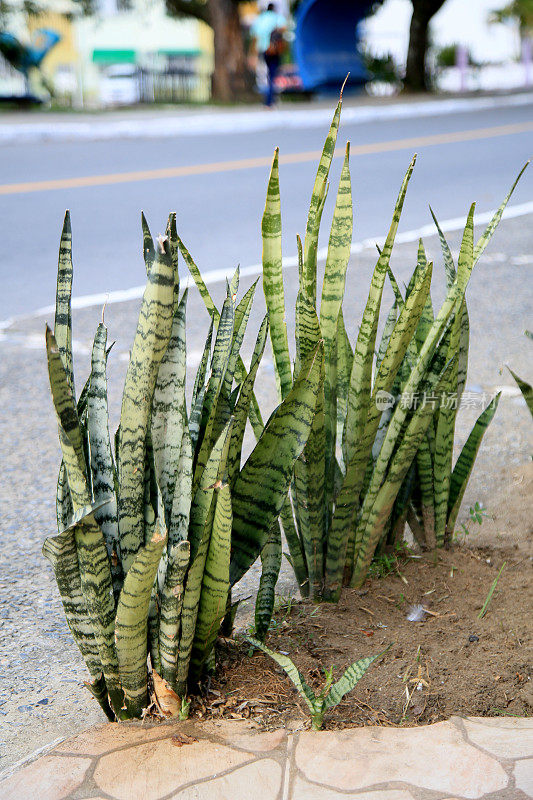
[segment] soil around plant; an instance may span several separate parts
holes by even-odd
[[[453,715],[492,716],[496,715],[527,716],[533,715],[532,556],[518,545],[500,549],[481,548],[476,550],[457,545],[449,549],[398,558],[388,574],[368,579],[360,590],[344,590],[339,605],[292,601],[281,602],[265,643],[273,650],[289,655],[312,688],[319,692],[325,681],[324,671],[334,667],[335,680],[355,660],[390,649],[372,665],[351,693],[325,717],[324,729],[361,725],[415,726],[444,720]],[[267,655],[252,650],[242,635],[220,642],[217,674],[206,683],[203,696],[193,699],[190,716],[198,718],[250,718],[266,728],[308,726],[309,720],[304,704],[281,668]],[[484,617],[477,618],[502,564],[505,563]],[[422,606],[422,621],[412,621],[408,618],[414,606]]]

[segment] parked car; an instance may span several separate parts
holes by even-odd
[[[141,100],[140,91],[139,70],[137,66],[133,64],[116,64],[106,67],[102,75],[100,86],[100,97],[102,105],[106,106],[117,105],[129,105],[137,103]]]

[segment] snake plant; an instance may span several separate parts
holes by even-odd
[[[159,237],[156,248],[143,216],[143,244],[147,281],[125,381],[120,420],[113,447],[109,434],[106,367],[109,350],[105,325],[98,325],[92,351],[90,377],[76,402],[72,353],[71,293],[72,289],[71,227],[68,212],[61,237],[54,332],[46,329],[46,345],[51,392],[57,418],[62,457],[57,487],[58,535],[47,538],[42,551],[53,566],[68,623],[91,676],[88,687],[110,719],[140,717],[149,703],[147,657],[154,673],[154,688],[162,684],[180,701],[201,676],[227,608],[230,589],[259,555],[284,502],[295,462],[305,445],[313,419],[320,374],[321,344],[307,357],[289,395],[259,432],[256,447],[241,467],[241,453],[246,419],[250,415],[254,383],[268,333],[267,317],[260,326],[249,372],[239,356],[255,290],[254,285],[237,305],[238,270],[230,284],[220,316],[213,319],[196,377],[189,411],[185,397],[186,353],[185,324],[187,293],[179,294],[178,243],[174,214],[170,216],[165,237]]]
[[[274,652],[263,643],[251,636],[246,636],[247,640],[272,658],[285,672],[294,685],[308,708],[311,718],[311,725],[313,730],[321,730],[325,713],[338,705],[346,694],[353,689],[368,669],[372,662],[383,655],[385,651],[377,655],[360,659],[349,666],[338,681],[333,684],[333,669],[327,670],[325,686],[317,696],[311,687],[307,684],[302,675],[290,658],[283,654]]]
[[[304,243],[299,242],[299,288],[295,313],[296,353],[294,376],[309,352],[324,342],[320,385],[315,416],[307,445],[296,463],[288,498],[280,515],[295,575],[303,595],[337,602],[343,585],[359,586],[365,578],[377,547],[387,534],[392,515],[434,419],[434,407],[428,403],[413,409],[400,404],[384,412],[379,401],[392,393],[400,376],[403,392],[410,396],[434,395],[438,398],[458,384],[464,386],[467,324],[465,293],[472,269],[491,238],[514,186],[474,249],[472,207],[465,228],[457,274],[445,256],[449,280],[446,298],[435,317],[430,302],[432,263],[427,261],[421,245],[418,262],[405,301],[400,297],[389,314],[376,354],[376,342],[382,295],[387,275],[391,276],[390,259],[407,190],[417,156],[411,162],[401,186],[384,246],[379,252],[355,345],[350,343],[343,317],[346,272],[351,249],[353,219],[348,144],[344,159],[330,233],[320,304],[317,300],[317,250],[320,224],[329,184],[328,177],[338,134],[342,96],[325,142],[311,198]],[[294,380],[287,335],[282,267],[279,155],[275,150],[262,223],[263,251],[263,287],[270,320],[270,334],[280,401],[287,397]],[[437,491],[438,543],[443,542],[442,528],[454,521],[481,436],[496,408],[493,403],[477,424],[452,477],[450,435],[453,441],[453,417],[445,408],[437,412],[437,470],[431,487]]]

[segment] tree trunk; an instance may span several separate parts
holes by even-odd
[[[252,83],[247,63],[238,8],[238,3],[233,0],[209,0],[209,23],[214,33],[214,53],[213,98],[218,101],[227,103],[249,98],[252,94]]]
[[[430,83],[426,63],[426,59],[429,42],[428,36],[430,20],[444,4],[445,0],[412,0],[413,10],[411,21],[406,69],[404,84],[404,91],[413,92],[424,92],[430,90]]]

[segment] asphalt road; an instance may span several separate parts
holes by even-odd
[[[144,209],[155,234],[163,230],[168,211],[176,210],[180,233],[203,271],[258,263],[261,254],[260,225],[271,155],[276,144],[287,159],[281,170],[282,207],[286,256],[294,254],[296,232],[304,233],[307,208],[316,167],[315,151],[320,150],[326,131],[314,127],[228,134],[218,133],[157,139],[125,139],[5,144],[0,149],[0,214],[2,234],[0,321],[31,313],[53,302],[59,237],[64,209],[70,208],[73,221],[76,296],[130,288],[145,282],[140,245],[140,209]],[[413,151],[419,154],[400,229],[410,230],[430,222],[428,203],[442,220],[466,215],[470,202],[476,199],[480,212],[498,205],[514,177],[533,151],[533,105],[444,115],[343,125],[339,137],[339,148],[351,139],[353,191],[355,203],[355,240],[382,236],[387,230],[397,190]],[[533,170],[528,171],[517,190],[512,203],[533,201]],[[327,223],[332,213],[333,189],[325,215],[323,245],[327,244]],[[335,188],[342,159],[335,159],[331,185]],[[89,175],[93,185],[75,185]],[[62,188],[55,188],[49,181],[62,180]],[[34,182],[31,192],[20,184]]]

